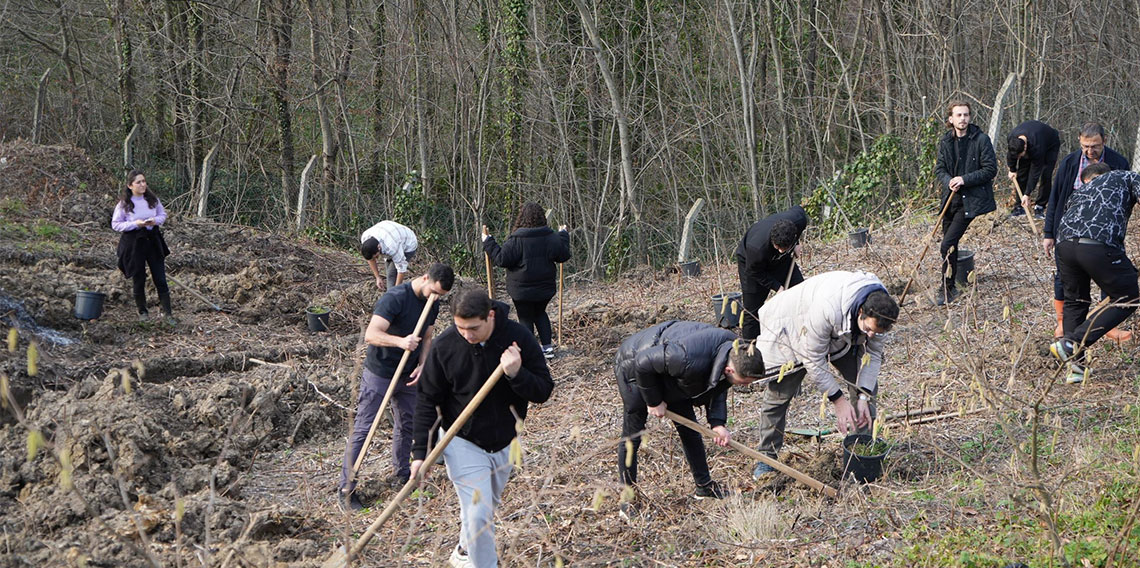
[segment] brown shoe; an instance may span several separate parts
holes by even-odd
[[[1104,337],[1120,344],[1126,343],[1132,340],[1133,336],[1132,332],[1117,328],[1115,328],[1106,333]]]

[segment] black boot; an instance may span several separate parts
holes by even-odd
[[[160,293],[159,297],[162,311],[164,316],[168,321],[173,322],[174,318],[172,313],[171,304],[171,300],[169,292],[164,293]]]
[[[134,298],[136,305],[138,313],[140,319],[145,319],[149,316],[148,312],[145,293],[141,294],[135,294]]]

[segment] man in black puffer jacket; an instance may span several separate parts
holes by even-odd
[[[732,384],[743,385],[750,384],[763,374],[764,367],[760,352],[747,343],[734,350],[735,333],[708,324],[684,321],[668,321],[638,332],[624,340],[618,350],[615,361],[615,371],[624,408],[622,441],[618,448],[619,475],[624,484],[631,485],[637,482],[637,452],[648,414],[663,418],[666,409],[695,422],[695,406],[705,406],[707,422],[717,434],[717,445],[727,446],[732,436],[725,426],[727,419],[727,390]],[[707,497],[722,498],[726,492],[711,478],[701,434],[679,424],[675,424],[697,488],[695,497],[699,499]],[[631,441],[632,452],[627,453],[626,439]]]
[[[455,325],[447,329],[433,342],[421,374],[413,431],[411,476],[416,477],[428,452],[429,440],[438,440],[441,433],[451,427],[463,410],[501,363],[505,373],[443,452],[448,476],[455,486],[461,507],[461,531],[458,545],[451,554],[451,565],[497,566],[493,518],[512,468],[509,458],[510,444],[517,437],[516,420],[526,419],[528,403],[544,403],[552,393],[553,381],[539,345],[533,336],[519,324],[508,319],[509,307],[504,303],[490,300],[482,289],[468,289],[454,299],[451,306]],[[439,430],[432,428],[439,419]]]
[[[959,294],[955,286],[957,270],[959,241],[973,219],[997,209],[993,193],[993,180],[997,173],[996,158],[993,146],[988,135],[971,122],[971,108],[968,103],[956,101],[948,104],[947,123],[949,130],[939,141],[935,173],[941,188],[940,208],[950,201],[942,222],[944,237],[940,248],[943,284],[937,293],[936,304],[941,305],[953,302]]]

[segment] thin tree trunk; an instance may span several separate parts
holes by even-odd
[[[332,193],[335,180],[334,170],[338,149],[337,133],[334,131],[324,92],[325,86],[322,69],[326,66],[320,54],[320,49],[325,43],[316,18],[315,0],[307,0],[306,6],[309,21],[312,75],[311,76],[322,141],[322,172],[320,188],[321,220],[327,219],[332,210]]]
[[[753,198],[754,213],[758,218],[761,214],[761,204],[759,190],[759,179],[756,156],[756,132],[754,114],[753,79],[745,65],[742,48],[734,17],[734,2],[730,0],[725,0],[729,23],[729,33],[732,39],[740,89],[743,128],[745,136],[745,155],[749,177],[749,182]],[[745,10],[751,10],[747,2]]]
[[[288,83],[289,69],[291,64],[293,9],[291,0],[272,0],[269,12],[269,33],[272,51],[269,70],[271,95],[274,102],[277,128],[282,197],[286,215],[290,214],[294,201],[294,152],[290,103],[288,97]]]

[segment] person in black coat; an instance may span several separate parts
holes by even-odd
[[[1008,177],[1011,181],[1016,180],[1026,200],[1014,206],[1011,216],[1019,216],[1025,214],[1031,194],[1036,190],[1036,197],[1033,201],[1033,213],[1036,218],[1043,220],[1051,189],[1053,172],[1056,165],[1060,147],[1060,137],[1058,131],[1046,123],[1034,119],[1022,123],[1013,129],[1007,137],[1007,165],[1009,170]]]
[[[955,101],[948,104],[947,117],[948,132],[939,140],[935,173],[941,188],[940,210],[950,200],[942,222],[944,236],[940,248],[940,254],[943,259],[941,273],[943,281],[935,302],[941,305],[954,301],[959,295],[955,285],[956,280],[959,242],[973,218],[996,210],[996,204],[993,193],[993,180],[997,172],[995,151],[988,135],[971,122],[971,108],[968,103]]]
[[[742,333],[744,339],[751,340],[758,336],[760,328],[755,315],[765,302],[771,292],[778,290],[788,281],[790,287],[802,282],[804,278],[795,262],[794,256],[799,255],[801,247],[799,241],[809,222],[807,214],[801,206],[797,205],[785,211],[769,216],[753,224],[741,240],[735,253],[741,285],[744,314]],[[792,276],[787,281],[790,270]]]
[[[483,248],[495,265],[507,268],[507,290],[513,301],[520,323],[528,330],[536,329],[543,348],[544,356],[553,357],[552,328],[546,310],[547,306],[557,291],[557,264],[570,259],[569,233],[563,225],[556,234],[548,225],[542,207],[530,201],[522,206],[517,217],[515,230],[501,247],[489,233],[486,226],[483,227]]]
[[[1080,175],[1088,165],[1103,162],[1113,170],[1127,170],[1131,169],[1129,160],[1106,145],[1107,139],[1103,126],[1095,121],[1084,124],[1077,137],[1081,148],[1065,156],[1060,162],[1049,198],[1043,229],[1042,246],[1047,257],[1052,257],[1055,244],[1055,231],[1066,211],[1070,196],[1081,186]],[[1063,334],[1063,317],[1064,289],[1058,270],[1054,275],[1054,302],[1056,318],[1056,325],[1054,336],[1060,338]],[[1131,332],[1114,328],[1106,336],[1111,340],[1119,342],[1131,340],[1132,336]]]
[[[648,414],[663,418],[666,409],[695,422],[695,407],[704,405],[708,422],[717,435],[715,440],[718,445],[727,446],[732,436],[725,426],[727,419],[727,390],[731,385],[749,385],[763,374],[764,366],[760,351],[750,341],[733,349],[737,339],[734,333],[709,324],[685,321],[668,321],[638,332],[623,341],[615,357],[615,372],[624,410],[622,441],[618,447],[618,470],[622,483],[629,485],[637,483],[637,453]],[[725,491],[711,478],[701,434],[679,424],[675,424],[697,488],[695,498],[724,498]]]

